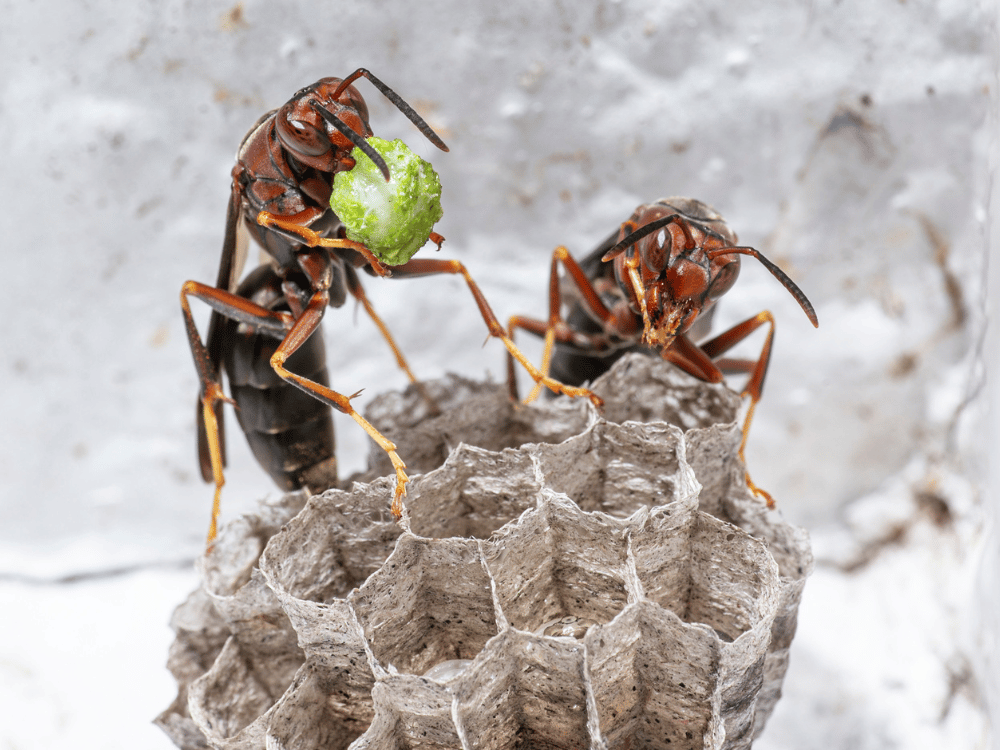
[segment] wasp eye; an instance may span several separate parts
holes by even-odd
[[[732,260],[716,272],[711,282],[708,292],[708,297],[713,301],[718,299],[731,289],[735,282],[739,274],[740,265],[738,260]]]
[[[291,112],[287,112],[282,109],[275,118],[276,132],[283,146],[293,152],[305,156],[319,156],[329,151],[331,147],[325,131],[306,121],[290,117]]]

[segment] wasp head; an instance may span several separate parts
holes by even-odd
[[[676,337],[687,332],[701,316],[735,283],[740,267],[740,257],[717,252],[732,245],[736,238],[715,212],[704,204],[688,199],[669,199],[640,207],[622,227],[618,243],[604,256],[604,260],[614,260],[617,280],[633,311],[643,318],[642,342],[663,351],[670,347]]]
[[[701,201],[685,198],[670,198],[639,207],[629,220],[622,224],[618,243],[602,256],[604,261],[614,261],[616,279],[633,312],[643,318],[642,342],[665,351],[731,288],[739,275],[741,254],[754,257],[776,278],[797,301],[813,325],[819,326],[815,310],[805,295],[785,273],[754,248],[735,245],[737,238],[715,211]]]
[[[366,78],[384,95],[439,149],[448,152],[448,147],[416,112],[391,89],[365,69],[360,68],[344,79],[332,77],[324,78],[296,93],[274,116],[275,131],[280,144],[306,166],[330,173],[349,170],[356,165],[351,153],[354,148],[359,148],[378,166],[386,181],[390,181],[390,173],[383,159],[366,140],[373,135],[369,122],[369,113],[365,102],[361,95],[351,84],[360,77]]]
[[[335,172],[350,168],[355,164],[349,155],[358,142],[372,135],[368,120],[368,110],[363,98],[353,86],[342,87],[343,79],[328,77],[300,90],[276,112],[274,120],[277,138],[282,146],[306,166],[325,172]]]

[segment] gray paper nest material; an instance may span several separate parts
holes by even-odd
[[[368,417],[396,443],[413,476],[403,521],[395,524],[387,508],[393,485],[385,478],[305,499],[297,494],[227,526],[203,567],[204,587],[178,608],[173,624],[178,636],[168,663],[180,685],[178,699],[156,720],[181,748],[463,748],[749,748],[779,698],[802,587],[812,565],[807,537],[747,492],[739,459],[738,397],[727,389],[694,381],[658,360],[637,355],[623,358],[593,387],[607,401],[603,419],[584,400],[552,399],[526,407],[510,404],[502,388],[451,377],[427,384],[443,412],[433,417],[415,389],[382,397],[369,409]],[[383,472],[381,453],[373,454],[372,474]]]

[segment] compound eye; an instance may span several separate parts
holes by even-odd
[[[369,123],[369,114],[366,103],[363,98],[353,87],[349,87],[341,96],[341,103],[348,108],[354,110],[364,123]]]
[[[276,132],[283,146],[291,151],[304,156],[319,156],[329,151],[331,147],[329,140],[324,130],[318,129],[315,125],[303,120],[290,118],[291,112],[282,107],[275,117]]]
[[[659,274],[666,268],[672,244],[672,239],[665,229],[661,229],[644,242],[643,255],[644,264],[653,272]]]
[[[732,288],[739,274],[740,264],[738,258],[729,262],[716,272],[709,288],[708,293],[708,297],[713,301],[717,300]]]

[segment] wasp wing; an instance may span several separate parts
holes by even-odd
[[[249,242],[249,234],[243,222],[242,199],[238,186],[234,180],[227,210],[226,226],[216,288],[234,291],[247,259]],[[220,313],[213,311],[210,320],[206,347],[212,367],[212,377],[221,384],[221,365],[224,355],[226,320]],[[207,483],[213,481],[213,476],[207,435],[200,395],[196,403],[196,416],[199,464],[202,477]],[[220,449],[223,465],[226,466],[225,435],[221,401],[215,407]]]

